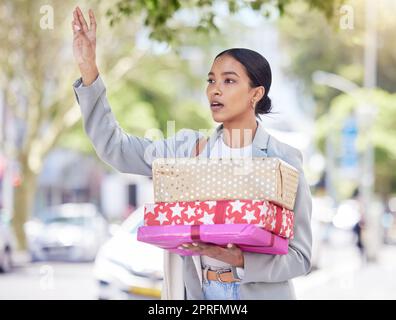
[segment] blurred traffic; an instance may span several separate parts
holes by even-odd
[[[143,225],[144,206],[141,206],[135,211],[119,226],[113,226],[113,235],[101,248],[96,258],[94,266],[94,276],[98,286],[98,298],[103,299],[116,299],[118,298],[137,299],[146,297],[151,299],[160,298],[163,275],[163,250],[154,246],[151,246],[137,240],[137,231],[138,227]]]
[[[48,208],[45,212],[41,213],[40,217],[25,223],[25,228],[28,241],[28,248],[32,261],[44,261],[56,259],[66,261],[93,261],[95,258],[99,249],[108,236],[108,224],[104,217],[99,213],[94,205],[89,203],[67,203]]]

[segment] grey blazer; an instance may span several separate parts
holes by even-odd
[[[285,255],[268,255],[244,252],[244,276],[241,282],[240,289],[241,299],[296,299],[291,279],[305,274],[310,270],[312,242],[311,219],[312,203],[310,190],[305,178],[302,165],[303,161],[302,154],[299,150],[279,141],[267,133],[259,121],[258,128],[253,139],[253,157],[277,157],[287,162],[299,170],[300,174],[299,182],[294,210],[295,216],[294,239],[289,242],[289,252]],[[83,118],[84,129],[91,140],[98,156],[105,162],[120,172],[148,176],[152,175],[151,162],[158,157],[190,157],[198,139],[205,135],[201,132],[188,129],[179,130],[174,136],[154,141],[147,138],[142,138],[125,133],[120,127],[113,114],[106,95],[106,89],[100,74],[90,86],[81,86],[81,78],[77,79],[73,85],[76,98],[80,106]],[[185,299],[203,299],[202,286],[202,276],[199,257],[185,256],[183,260],[183,270],[185,290]],[[208,157],[211,148],[223,129],[223,125],[219,125],[209,137],[209,141],[205,146],[199,157]]]

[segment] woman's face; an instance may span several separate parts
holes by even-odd
[[[223,55],[216,58],[208,75],[208,83],[206,91],[212,113],[213,119],[217,122],[231,121],[238,118],[244,118],[247,116],[256,116],[252,107],[252,99],[259,100],[264,92],[256,89],[264,87],[252,88],[249,86],[250,80],[245,70],[244,66],[232,57],[228,55]],[[214,105],[215,102],[223,104],[219,106]]]

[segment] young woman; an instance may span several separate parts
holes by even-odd
[[[196,256],[181,256],[165,252],[165,261],[163,299],[294,299],[295,295],[291,279],[305,274],[310,270],[312,238],[310,222],[311,216],[311,194],[305,179],[302,167],[302,155],[300,151],[275,139],[266,132],[261,122],[256,119],[259,114],[270,113],[271,101],[268,95],[272,80],[270,67],[266,59],[256,52],[247,49],[237,48],[224,51],[217,55],[208,74],[207,96],[214,121],[221,123],[207,140],[201,132],[187,129],[180,130],[173,137],[156,141],[127,134],[119,126],[111,111],[106,95],[106,89],[95,62],[96,32],[96,24],[93,12],[89,10],[90,24],[89,28],[79,7],[73,13],[72,27],[74,35],[73,48],[74,55],[82,76],[73,85],[76,98],[81,108],[85,130],[92,142],[99,157],[120,172],[152,176],[151,164],[156,157],[187,157],[195,155],[209,157],[277,157],[287,162],[299,170],[300,174],[297,196],[294,209],[295,215],[294,239],[289,242],[289,253],[285,255],[271,255],[243,252],[236,246],[231,244],[226,248],[203,243],[183,244],[184,248],[197,252]]]

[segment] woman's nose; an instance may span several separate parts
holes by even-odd
[[[212,87],[210,91],[210,94],[213,95],[221,95],[221,91],[219,87],[218,89],[218,85],[217,87],[216,85]]]

